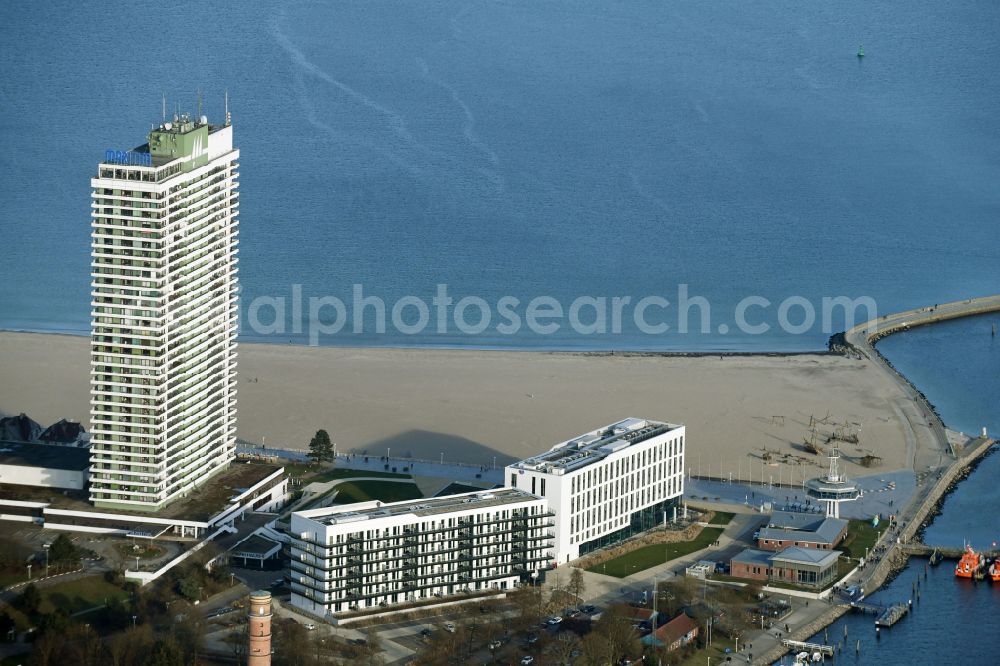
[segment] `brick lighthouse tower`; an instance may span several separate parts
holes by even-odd
[[[247,618],[249,642],[247,666],[271,666],[271,625],[272,613],[270,592],[264,591],[256,591],[251,593]]]

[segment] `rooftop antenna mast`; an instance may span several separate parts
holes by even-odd
[[[161,93],[162,99],[162,121],[165,122],[166,120],[166,102],[165,93]]]
[[[202,92],[199,87],[197,98],[197,109],[199,121],[202,115]]]
[[[227,126],[231,125],[231,116],[229,111],[228,98],[228,89],[226,89],[225,94],[225,125]]]

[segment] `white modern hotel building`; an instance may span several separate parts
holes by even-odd
[[[154,511],[202,483],[234,459],[236,426],[237,240],[237,159],[230,124],[210,125],[204,116],[194,120],[182,115],[149,131],[148,143],[126,152],[108,150],[92,181],[92,275],[91,414],[92,434],[90,498],[98,507]]]
[[[520,490],[506,488],[394,503],[375,501],[293,512],[290,522],[290,575],[293,605],[323,616],[480,590],[504,590],[539,579],[550,565],[548,552],[553,540],[553,521],[545,500]]]
[[[552,554],[556,564],[563,564],[594,550],[608,546],[675,518],[679,499],[684,493],[684,463],[685,429],[683,425],[634,418],[630,418],[561,443],[544,453],[507,466],[505,472],[506,485],[546,498],[548,508],[555,514],[555,539]]]

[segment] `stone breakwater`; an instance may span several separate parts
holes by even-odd
[[[938,479],[932,484],[925,481],[898,518],[897,527],[886,531],[880,542],[889,549],[875,565],[858,574],[847,582],[862,585],[869,595],[897,575],[906,567],[909,558],[902,545],[919,539],[925,526],[937,514],[944,499],[991,449],[996,442],[985,437],[974,440],[959,453],[951,449],[943,421],[925,395],[894,367],[874,346],[879,339],[896,332],[927,324],[968,316],[1000,311],[1000,294],[986,297],[935,305],[889,315],[861,324],[830,338],[829,351],[859,358],[867,358],[880,365],[897,379],[923,414],[920,419],[930,427],[932,447],[955,454],[953,462],[941,471]],[[849,611],[847,606],[836,604],[836,598],[827,599],[830,607],[789,634],[789,639],[805,641]],[[779,644],[754,660],[755,664],[769,664],[781,658],[788,650]]]

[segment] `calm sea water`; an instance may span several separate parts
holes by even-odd
[[[876,639],[873,616],[848,615],[811,639],[818,641],[828,638],[831,643],[841,642],[844,651],[836,660],[842,664],[995,664],[1000,650],[1000,585],[957,580],[948,561],[935,568],[926,567],[926,559],[914,558],[900,575],[870,598],[877,603],[896,603],[910,600],[915,582],[922,588],[913,613]],[[987,425],[995,438],[1000,430],[1000,339],[990,337],[991,323],[1000,316],[963,319],[920,328],[891,336],[879,343],[879,349],[927,395],[950,427],[969,432]],[[966,539],[979,549],[1000,541],[1000,485],[1000,453],[993,453],[946,499],[940,516],[925,530],[925,542],[960,547]],[[860,656],[854,655],[858,639],[862,642]],[[848,633],[845,643],[843,637],[845,625]]]
[[[1000,97],[1000,3],[917,0],[886,2],[575,0],[484,2],[355,1],[347,2],[233,3],[0,3],[0,247],[0,328],[86,332],[89,324],[89,182],[106,148],[130,149],[160,117],[162,92],[170,107],[195,112],[197,89],[204,90],[206,114],[221,120],[223,92],[228,88],[242,159],[240,272],[246,304],[262,295],[288,298],[295,283],[306,297],[331,295],[350,302],[353,283],[391,303],[407,293],[428,301],[442,282],[454,297],[480,296],[491,306],[506,294],[522,301],[549,294],[566,307],[578,296],[662,296],[676,304],[678,284],[709,300],[712,310],[707,333],[694,310],[691,333],[680,334],[678,309],[649,309],[649,321],[673,326],[665,335],[640,334],[627,310],[620,334],[580,334],[566,323],[554,334],[498,333],[499,314],[482,334],[375,332],[370,310],[365,332],[321,337],[321,344],[579,348],[813,349],[828,338],[819,321],[801,336],[782,333],[775,314],[779,301],[800,294],[818,308],[822,296],[871,296],[883,312],[999,291],[1000,138],[994,116]],[[762,295],[774,305],[750,316],[771,326],[765,335],[740,334],[734,325],[734,305],[746,295]],[[268,340],[305,342],[293,329],[288,303],[284,328]]]

